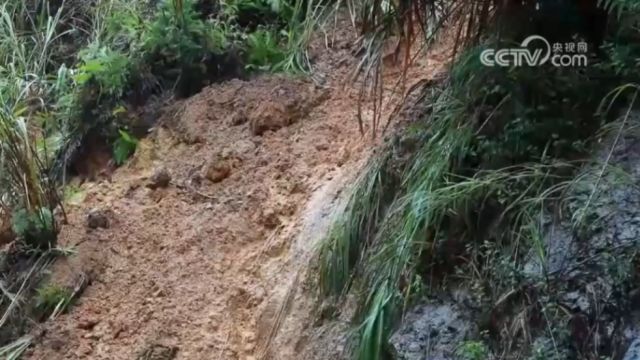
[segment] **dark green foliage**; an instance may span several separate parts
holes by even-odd
[[[467,47],[458,57],[446,82],[424,98],[430,109],[417,129],[426,139],[406,164],[399,165],[405,169],[399,186],[389,188],[382,205],[370,186],[391,164],[370,173],[358,185],[342,219],[337,221],[321,252],[321,282],[326,295],[340,294],[351,289],[359,299],[357,322],[357,343],[353,357],[367,360],[384,358],[386,338],[397,323],[397,316],[388,315],[401,311],[412,301],[415,279],[425,279],[424,286],[433,290],[451,283],[463,282],[476,290],[481,306],[492,309],[510,290],[529,312],[539,311],[537,306],[548,306],[548,314],[562,319],[562,311],[551,301],[517,289],[532,287],[543,296],[547,279],[532,279],[525,276],[522,268],[529,256],[546,257],[541,225],[543,212],[555,213],[561,206],[560,199],[571,186],[580,161],[601,139],[599,132],[629,100],[627,96],[612,97],[609,93],[629,81],[636,81],[639,53],[636,42],[619,41],[637,36],[637,27],[622,22],[604,41],[604,52],[592,47],[588,67],[486,67],[479,62],[479,52],[486,46],[494,48],[509,47],[513,39],[503,33],[500,42],[485,37],[482,46]],[[470,347],[463,356],[484,356],[489,352],[486,345],[504,354],[506,344],[497,341]],[[375,63],[375,43],[363,55]],[[548,334],[564,340],[569,337],[554,329]],[[555,354],[576,354],[574,349],[555,349]],[[528,342],[517,351],[533,353]],[[544,333],[547,329],[533,325],[533,330]],[[364,35],[380,34],[379,27]],[[494,329],[493,336],[500,339],[499,329]]]
[[[286,54],[280,43],[278,33],[272,30],[263,29],[259,29],[248,35],[246,43],[247,45],[247,68],[253,70],[260,70],[264,71],[275,70],[280,66],[285,59]]]
[[[156,17],[151,23],[143,38],[143,48],[146,54],[146,59],[151,65],[151,72],[158,75],[167,85],[177,84],[178,92],[182,95],[189,95],[203,86],[213,70],[220,65],[215,62],[231,47],[232,38],[230,29],[216,21],[204,21],[195,10],[192,0],[181,1],[175,0],[168,0],[163,2]],[[193,82],[197,83],[194,88]]]
[[[225,3],[224,10],[225,15],[231,20],[235,21],[239,26],[249,32],[253,31],[262,26],[274,25],[277,27],[284,27],[287,23],[291,21],[295,11],[291,3],[281,0],[234,0]]]
[[[137,147],[138,141],[132,135],[127,132],[123,130],[119,130],[119,136],[114,143],[113,148],[113,152],[114,160],[117,165],[122,165],[135,151]]]
[[[632,16],[637,17],[637,14],[640,13],[640,3],[635,0],[599,0],[598,3],[603,7],[611,12],[616,15],[617,18],[627,17]]]
[[[603,119],[597,114],[599,103],[616,83],[613,76],[606,78],[593,67],[587,69],[561,68],[550,66],[535,67],[485,68],[479,63],[477,56],[473,55],[460,72],[453,75],[465,79],[473,79],[469,84],[468,89],[474,89],[472,94],[466,92],[457,96],[467,104],[473,125],[477,128],[477,136],[474,140],[476,148],[474,165],[484,168],[496,168],[529,161],[536,161],[546,158],[570,158],[583,152],[586,147],[585,141],[603,124]]]
[[[74,79],[78,87],[89,86],[91,81],[95,81],[95,85],[98,89],[98,100],[103,96],[117,98],[121,97],[128,84],[129,75],[131,68],[131,64],[130,60],[127,56],[108,47],[97,48],[97,44],[94,43],[89,47],[81,51],[79,55],[81,61]]]
[[[13,211],[12,218],[12,228],[15,234],[20,238],[30,247],[37,250],[47,250],[55,246],[57,238],[56,228],[53,216],[50,210],[46,208],[40,208],[34,212],[30,212],[23,208]]]
[[[43,320],[54,313],[60,313],[65,311],[71,304],[73,297],[72,291],[66,288],[56,285],[50,284],[39,288],[36,291],[34,308],[35,316]]]

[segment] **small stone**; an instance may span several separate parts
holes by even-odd
[[[78,328],[84,330],[90,330],[94,328],[99,322],[97,319],[91,318],[83,318],[85,319],[80,319],[77,325]]]
[[[65,344],[65,343],[62,339],[58,338],[54,338],[47,342],[49,347],[57,351],[63,348]]]
[[[87,227],[92,229],[103,228],[109,228],[109,220],[107,215],[107,211],[100,209],[95,208],[90,210],[87,216]]]
[[[227,159],[233,156],[234,154],[234,150],[229,147],[224,147],[220,152],[220,157],[223,159]]]
[[[92,353],[93,350],[91,346],[85,343],[82,343],[78,348],[76,351],[76,356],[83,358]]]
[[[633,229],[629,227],[625,227],[621,232],[618,237],[621,241],[631,240],[636,238],[636,234],[633,230]]]
[[[164,188],[168,187],[171,181],[171,175],[168,170],[164,167],[160,167],[154,171],[154,173],[149,180],[147,187],[151,189]]]
[[[249,115],[250,129],[253,135],[261,135],[267,131],[275,131],[291,124],[294,118],[293,113],[287,109],[285,105],[277,102],[269,101],[261,102]]]
[[[276,212],[272,210],[267,210],[262,213],[261,220],[261,222],[264,227],[268,229],[273,229],[280,225],[282,223],[281,222]]]
[[[149,344],[143,349],[137,357],[137,359],[152,360],[171,360],[175,358],[178,351],[178,347],[174,346],[169,346],[161,344]],[[186,352],[182,355],[186,358],[190,358]]]
[[[220,182],[230,176],[231,172],[231,168],[226,162],[218,160],[213,160],[207,164],[203,168],[203,176],[210,181],[214,183]]]
[[[97,333],[88,333],[84,335],[83,338],[88,339],[95,340],[99,340],[101,337],[101,335]]]
[[[344,147],[340,150],[337,162],[337,165],[340,167],[346,163],[349,159],[351,154],[350,153],[349,149],[346,147]]]
[[[587,297],[577,291],[567,293],[564,297],[566,304],[574,311],[578,311],[584,313],[588,313],[590,309],[590,303]]]
[[[237,126],[246,123],[248,119],[247,118],[246,114],[243,112],[236,112],[229,118],[228,123],[231,126]]]
[[[242,156],[243,155],[247,155],[255,151],[256,147],[256,145],[253,141],[247,140],[239,140],[234,146],[236,153]]]

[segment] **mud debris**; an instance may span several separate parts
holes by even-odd
[[[86,218],[86,226],[91,229],[105,228],[105,229],[109,227],[110,223],[107,210],[99,208],[93,208],[87,213]]]
[[[215,157],[202,167],[202,177],[207,179],[213,183],[218,183],[222,181],[231,175],[231,167],[226,161],[219,157]]]
[[[257,108],[253,110],[249,117],[251,131],[253,135],[260,135],[269,130],[274,131],[287,126],[293,121],[293,117],[291,113],[289,113],[283,104],[274,102],[266,102],[260,104]]]
[[[356,120],[358,91],[343,85],[352,70],[349,66],[334,68],[344,57],[355,66],[352,52],[347,48],[331,53],[323,46],[317,61],[320,70],[327,72],[325,88],[317,88],[310,80],[281,75],[259,75],[247,80],[236,79],[209,86],[196,95],[173,104],[175,114],[165,116],[153,133],[141,142],[149,144],[149,159],[141,152],[114,173],[113,181],[86,185],[87,195],[83,203],[69,210],[70,223],[61,228],[60,244],[78,244],[77,255],[69,259],[97,269],[98,277],[72,311],[46,325],[45,339],[64,333],[64,344],[55,348],[42,341],[29,350],[29,359],[110,360],[188,360],[195,359],[246,360],[250,359],[315,360],[337,359],[346,347],[346,321],[335,328],[323,325],[314,329],[312,293],[296,274],[309,266],[309,256],[329,227],[332,209],[338,205],[339,194],[353,179],[372,149],[368,137],[362,137]],[[109,242],[84,241],[89,236],[82,230],[86,208],[106,206],[119,215],[100,236]],[[141,175],[153,172],[158,160],[171,171],[173,188],[155,191],[145,188]],[[77,323],[90,313],[99,322],[89,331],[78,330]],[[315,147],[320,141],[330,146],[322,152]]]
[[[169,186],[172,179],[170,172],[168,171],[166,167],[160,167],[155,170],[153,174],[150,178],[148,183],[146,186],[152,190],[160,188],[165,188]]]
[[[170,360],[174,359],[178,351],[178,348],[174,346],[168,346],[160,344],[152,344],[145,348],[135,360]]]

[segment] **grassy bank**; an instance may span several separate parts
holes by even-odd
[[[418,144],[409,150],[390,143],[372,163],[361,181],[356,185],[346,211],[324,243],[320,256],[320,282],[323,294],[339,302],[349,292],[359,300],[354,325],[353,358],[364,360],[389,358],[388,338],[411,305],[454,287],[469,289],[479,310],[476,318],[493,319],[494,314],[526,309],[523,327],[532,333],[503,334],[500,326],[479,320],[481,354],[495,354],[499,358],[576,358],[611,355],[613,350],[579,348],[559,335],[569,318],[555,308],[555,315],[540,319],[541,310],[557,303],[557,280],[549,271],[537,278],[524,270],[533,253],[545,264],[545,225],[554,214],[570,214],[576,234],[585,226],[583,217],[566,209],[577,186],[587,180],[595,182],[598,176],[588,176],[578,170],[593,162],[588,154],[598,148],[613,120],[635,106],[636,87],[625,85],[637,82],[638,32],[634,25],[638,15],[636,4],[617,2],[602,4],[601,11],[610,23],[597,37],[567,19],[564,28],[546,29],[548,41],[589,41],[591,48],[588,67],[556,67],[549,64],[537,67],[487,67],[480,63],[480,51],[517,44],[539,25],[534,20],[508,24],[515,8],[549,23],[553,21],[553,14],[535,10],[536,0],[522,6],[493,7],[488,1],[474,5],[415,1],[414,19],[429,19],[428,10],[441,5],[444,14],[460,25],[457,54],[447,80],[428,91],[428,111],[401,136],[399,144]],[[376,31],[364,29],[365,35],[375,39],[392,33],[411,38],[412,28],[406,28],[411,16],[394,8],[362,21],[380,25]],[[554,348],[542,351],[533,339],[541,333],[556,341]],[[380,64],[380,53],[368,50],[366,57],[373,69]],[[502,306],[525,302],[524,308]],[[407,150],[412,156],[405,156],[394,156]],[[632,259],[633,251],[624,255]]]

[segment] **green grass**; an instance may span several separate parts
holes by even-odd
[[[393,180],[384,173],[386,164],[384,159],[380,159],[373,162],[356,183],[343,217],[337,220],[321,250],[320,279],[322,289],[325,295],[337,295],[347,290],[350,283],[351,276],[359,261],[360,255],[367,244],[371,242],[385,206],[385,193],[391,193],[394,185]]]
[[[58,27],[63,17],[63,7],[54,14],[36,17],[31,14],[25,2],[9,1],[0,6],[0,63],[7,65],[0,67],[0,99],[4,105],[0,112],[0,194],[0,200],[5,208],[26,212],[29,217],[36,217],[46,220],[38,215],[55,208],[60,203],[55,185],[52,180],[44,175],[51,164],[53,156],[60,146],[60,133],[51,128],[51,124],[43,123],[52,104],[49,96],[56,91],[58,83],[49,76],[48,69],[55,65],[56,48],[69,31],[59,31]],[[40,241],[32,238],[27,240],[27,245],[41,249],[55,244],[55,235],[47,241]],[[47,220],[46,227],[55,233],[55,224]]]
[[[37,314],[38,314],[42,317],[55,317],[59,314],[64,312],[70,306],[73,299],[73,292],[69,289],[53,284],[48,284],[44,286],[36,289],[35,303],[34,308]]]
[[[27,335],[20,338],[7,345],[0,347],[0,356],[7,360],[16,360],[20,359],[29,347],[30,347],[34,340],[32,336]]]
[[[547,256],[543,236],[542,216],[554,209],[561,209],[570,190],[592,174],[575,174],[586,162],[583,158],[587,149],[603,137],[598,131],[606,122],[616,103],[630,100],[627,94],[607,100],[607,86],[622,79],[599,65],[584,72],[568,69],[488,69],[480,67],[477,60],[478,48],[471,48],[455,62],[448,80],[424,99],[429,104],[428,114],[413,130],[423,142],[406,162],[388,161],[393,155],[393,147],[384,148],[382,157],[375,158],[355,188],[343,216],[338,219],[320,251],[320,282],[325,296],[337,296],[351,291],[359,300],[355,325],[356,334],[353,358],[377,360],[386,357],[387,340],[405,309],[418,297],[420,289],[430,290],[452,279],[478,285],[484,302],[493,303],[515,291],[523,260],[532,255],[543,265]],[[386,175],[394,168],[401,168],[401,174],[390,182]],[[613,106],[606,112],[598,105],[603,98]],[[542,88],[555,89],[550,99]],[[448,246],[450,242],[462,244],[457,250]]]
[[[485,360],[489,358],[489,351],[487,347],[484,343],[477,341],[466,341],[458,348],[456,352],[459,357],[463,360]]]

